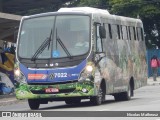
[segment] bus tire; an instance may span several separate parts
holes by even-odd
[[[39,109],[40,104],[39,100],[35,99],[28,99],[28,103],[31,110],[35,110]]]
[[[132,95],[133,90],[130,85],[129,83],[128,88],[128,90],[127,91],[123,93],[123,97],[125,101],[130,100]]]
[[[103,103],[101,102],[105,101],[103,99],[105,98],[105,94],[103,93],[104,91],[103,92],[101,85],[98,92],[98,95],[90,98],[90,102],[94,105],[99,105]]]
[[[126,92],[118,93],[114,95],[115,101],[125,101],[130,100],[132,95],[133,89],[132,90],[130,85],[128,85],[128,90]]]

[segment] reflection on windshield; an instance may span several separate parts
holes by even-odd
[[[21,58],[32,58],[36,59],[55,58],[59,58],[75,56],[86,54],[89,50],[89,27],[90,29],[89,22],[89,18],[88,16],[72,15],[66,15],[62,16],[57,16],[55,20],[55,16],[39,17],[34,18],[30,19],[26,19],[22,25],[20,36],[18,53]],[[46,42],[47,46],[46,44],[44,48],[39,47],[43,44],[42,43],[52,34],[53,37],[51,43],[50,42]],[[51,29],[53,30],[51,34]],[[56,22],[53,21],[56,20]]]
[[[68,56],[69,58],[73,58],[72,57],[70,53],[61,40],[57,34],[57,27],[56,30],[56,44],[58,40],[58,42]],[[57,43],[56,45],[56,51],[57,49]],[[52,57],[55,57],[54,53]],[[58,56],[56,55],[56,57],[60,57]]]
[[[39,54],[41,54],[48,45],[48,49],[49,51],[51,41],[52,39],[52,31],[51,29],[50,36],[51,37],[47,38],[46,39],[40,46],[35,53],[31,59],[33,61],[35,61]]]

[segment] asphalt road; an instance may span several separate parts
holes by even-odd
[[[66,105],[65,102],[56,102],[58,101],[52,102],[47,103],[49,104],[44,104],[40,105],[40,111],[160,111],[160,85],[149,85],[135,90],[135,94],[133,98],[129,101],[126,101],[116,102],[112,96],[106,96],[106,100],[102,105],[96,106],[92,106],[89,101],[90,100],[85,100],[80,103],[81,104],[75,105]],[[24,101],[20,101],[10,102],[14,99],[6,99],[4,102],[6,103],[2,105],[1,103],[0,107],[0,111],[28,111],[30,110],[28,105],[27,101],[23,100]]]
[[[125,111],[129,113],[132,111],[136,113],[136,112],[145,111],[150,111],[156,113],[160,115],[160,84],[152,84],[152,81],[149,85],[135,90],[135,94],[133,98],[129,101],[126,101],[116,102],[112,96],[106,96],[106,102],[99,106],[92,106],[89,101],[89,100],[82,101],[82,103],[78,105],[66,105],[65,102],[50,102],[49,104],[45,105],[41,105],[39,110],[38,110],[32,112],[38,112],[47,111],[52,113],[50,114],[53,114],[58,111],[60,111],[60,113],[59,117],[54,116],[54,119],[59,120],[83,120],[131,120],[160,120],[160,117],[136,117],[134,116],[127,117],[129,116],[123,117],[117,117],[116,114],[111,117],[91,117],[93,116],[85,117],[83,116],[84,112],[81,117],[72,117],[73,111],[77,111],[81,112],[77,114],[79,114],[83,111],[95,111],[99,113],[100,112],[120,112]],[[27,101],[23,100],[18,102],[15,98],[11,97],[11,98],[0,99],[1,104],[0,105],[0,111],[20,111],[18,112],[25,111],[30,111]],[[71,117],[66,117],[62,115],[67,114],[66,111],[69,112]],[[53,118],[51,117],[47,117],[47,120],[53,120]],[[2,119],[4,120],[8,120],[8,117],[4,118]],[[36,120],[38,119],[40,120],[45,118],[35,118]],[[23,119],[20,117],[16,119]],[[14,120],[15,118],[13,117],[14,118],[9,118]],[[56,112],[51,112],[54,111]],[[115,113],[110,113],[113,114]]]

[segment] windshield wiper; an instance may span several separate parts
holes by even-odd
[[[56,30],[56,42],[58,41],[58,42],[65,52],[70,59],[72,59],[72,57],[70,53],[66,47],[57,34],[57,28]],[[57,48],[57,44],[56,44],[56,48]]]
[[[43,52],[46,47],[48,46],[48,51],[49,49],[51,40],[52,42],[51,36],[52,38],[52,28],[50,34],[49,38],[46,38],[44,42],[42,43],[33,56],[32,55],[31,61],[35,61],[38,56],[39,55]]]

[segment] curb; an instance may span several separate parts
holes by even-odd
[[[10,105],[18,102],[18,100],[14,97],[10,98],[4,98],[0,99],[0,106]]]
[[[148,82],[147,85],[160,85],[160,82]]]
[[[14,95],[13,97],[9,97],[0,99],[0,106],[3,106],[15,104],[26,101],[27,100],[18,100]]]
[[[15,98],[15,94],[9,94],[11,95],[5,94],[7,95],[0,95],[0,100],[4,98]]]
[[[0,106],[2,106],[14,104],[19,102],[19,100],[17,100],[15,94],[11,94],[13,95],[0,95]]]
[[[152,76],[151,78],[148,78],[147,83],[147,85],[160,85],[160,77],[157,77],[157,81],[153,81],[153,80]]]
[[[18,101],[15,97],[14,99],[6,99],[2,100],[4,99],[0,100],[0,106],[10,105],[13,104],[18,103]]]
[[[155,79],[157,79],[157,81],[153,81],[153,77],[149,77],[147,81],[147,85],[160,85],[160,76],[159,76]]]

